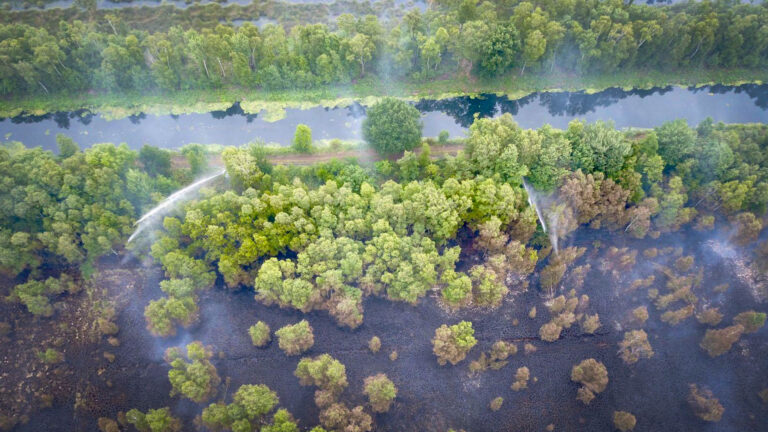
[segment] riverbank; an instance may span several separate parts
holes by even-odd
[[[142,113],[155,115],[203,113],[228,109],[237,101],[245,113],[260,114],[268,121],[282,120],[287,108],[335,107],[348,106],[356,102],[367,106],[386,96],[408,100],[429,99],[443,99],[460,96],[472,96],[488,93],[507,96],[512,99],[539,92],[576,91],[592,93],[615,87],[626,90],[673,86],[738,85],[750,83],[760,84],[768,80],[768,70],[748,69],[695,69],[670,71],[636,71],[584,76],[569,73],[557,72],[551,74],[519,76],[517,71],[496,79],[478,79],[463,77],[438,79],[428,82],[393,82],[370,77],[350,85],[303,90],[267,91],[235,88],[167,93],[140,93],[104,94],[93,92],[85,94],[62,94],[0,100],[0,117],[12,117],[24,114],[39,115],[60,111],[88,110],[110,119],[118,119]]]

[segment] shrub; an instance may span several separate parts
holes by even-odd
[[[587,334],[593,334],[601,325],[598,313],[593,315],[585,315],[583,320],[581,324],[582,331]]]
[[[307,386],[314,385],[337,396],[348,386],[345,365],[327,354],[323,354],[313,358],[304,357],[300,360],[294,373],[299,378],[301,386]]]
[[[188,326],[197,321],[198,317],[198,308],[194,296],[180,297],[182,298],[170,297],[166,297],[156,300],[152,300],[145,309],[145,317],[148,329],[154,336],[172,336],[176,334],[176,325]]]
[[[47,364],[56,364],[62,362],[64,359],[64,355],[59,351],[55,349],[51,348],[47,348],[46,350],[38,353],[38,358]]]
[[[515,344],[502,341],[496,341],[492,347],[490,353],[482,353],[479,359],[471,362],[469,367],[471,372],[478,372],[487,370],[489,368],[495,370],[501,369],[503,367],[508,363],[507,358],[511,355],[516,354],[518,349]]]
[[[382,372],[374,376],[367,377],[364,382],[364,389],[363,393],[367,395],[373,411],[380,413],[387,412],[390,408],[397,394],[397,389],[393,382]]]
[[[465,275],[457,275],[448,281],[441,291],[442,298],[449,307],[454,308],[458,308],[468,304],[472,297],[472,280]]]
[[[640,306],[632,310],[632,320],[634,324],[640,325],[644,324],[648,320],[649,314],[646,306]]]
[[[442,145],[443,145],[447,144],[450,138],[450,133],[445,130],[441,130],[438,136],[438,142]]]
[[[270,412],[278,402],[277,394],[264,384],[258,385],[244,385],[240,387],[234,395],[233,399],[233,403],[242,408],[247,418],[252,419],[263,416]]]
[[[25,305],[30,313],[36,316],[51,317],[54,312],[53,306],[50,302],[49,297],[58,295],[66,292],[73,293],[79,290],[79,286],[72,277],[66,274],[62,274],[59,278],[48,277],[45,281],[40,281],[31,279],[24,283],[14,286],[6,300],[13,302],[17,302]]]
[[[514,391],[519,391],[527,388],[527,383],[530,378],[530,372],[528,368],[524,366],[517,369],[515,376],[515,381],[511,387]]]
[[[766,322],[766,313],[760,313],[753,311],[746,311],[741,313],[740,313],[734,317],[734,323],[743,326],[745,334],[757,332]]]
[[[260,432],[298,432],[299,429],[297,424],[291,413],[284,409],[280,409],[275,413],[271,424],[263,426],[260,430]],[[243,429],[243,432],[248,432],[252,429],[248,428],[249,429]],[[233,430],[233,432],[238,432],[237,430]]]
[[[166,407],[161,409],[150,409],[146,414],[136,409],[129,410],[126,414],[126,421],[131,424],[140,432],[177,432],[182,430],[182,424],[180,420],[172,416],[169,408]]]
[[[186,347],[186,357],[178,347],[169,348],[165,353],[165,359],[172,369],[167,373],[172,387],[171,397],[179,393],[197,403],[204,402],[216,394],[220,379],[214,366],[210,361],[212,354],[210,350],[203,346],[201,342],[191,342]]]
[[[267,324],[261,321],[254,325],[250,327],[248,331],[250,336],[252,340],[253,345],[257,347],[262,347],[267,345],[271,340],[270,332],[270,328]]]
[[[724,408],[714,396],[712,392],[708,389],[699,389],[696,384],[690,384],[690,391],[687,399],[688,403],[695,415],[706,421],[713,422],[717,422],[721,420]]]
[[[674,264],[676,269],[681,273],[685,273],[690,270],[694,263],[694,256],[684,256],[686,257],[681,257],[676,260]]]
[[[277,395],[265,385],[242,385],[233,396],[233,402],[227,406],[221,402],[212,404],[204,409],[200,418],[204,426],[212,431],[229,430],[243,430],[252,431],[255,424],[260,424],[262,420],[279,402]]]
[[[461,321],[460,323],[451,326],[443,325],[435,331],[435,336],[432,341],[433,345],[433,351],[437,358],[439,364],[444,365],[448,362],[454,365],[463,360],[471,349],[478,342],[474,337],[474,330],[471,322]]]
[[[733,344],[739,340],[745,329],[742,325],[737,324],[722,329],[716,330],[708,329],[700,344],[700,345],[711,357],[715,357],[721,355],[730,350]]]
[[[664,312],[661,317],[662,321],[674,326],[693,315],[694,309],[694,305],[687,305],[689,306],[684,306],[676,310]]]
[[[604,391],[609,381],[607,370],[602,363],[592,358],[583,361],[573,367],[571,374],[571,380],[578,383],[582,384],[582,387],[578,390],[577,399],[581,400],[587,406],[597,393]]]
[[[622,411],[615,411],[613,414],[613,422],[615,428],[622,432],[627,432],[633,430],[636,424],[636,419],[634,415],[628,412]]]
[[[723,314],[720,313],[718,308],[709,308],[705,309],[700,313],[696,315],[697,320],[702,324],[706,324],[711,326],[715,326],[719,324],[723,318]]]
[[[546,322],[539,330],[539,334],[542,340],[549,342],[553,342],[559,339],[560,335],[562,331],[562,327],[558,325],[553,322]]]
[[[336,403],[323,410],[320,414],[320,420],[321,424],[330,430],[338,431],[361,432],[369,432],[372,428],[372,418],[368,414],[364,412],[363,407],[357,406],[351,410],[341,403]]]
[[[306,351],[314,345],[314,340],[313,329],[305,319],[296,324],[285,326],[275,332],[278,339],[279,347],[288,355],[298,355]]]
[[[503,403],[503,398],[501,397],[496,397],[491,401],[490,405],[490,409],[495,412],[496,411],[498,411],[501,407]]]
[[[758,395],[764,403],[768,404],[768,388],[766,388],[757,393],[759,394]]]
[[[100,417],[97,422],[98,427],[101,432],[121,432],[118,424],[115,420],[108,418],[104,417]]]
[[[648,341],[646,332],[643,330],[637,330],[633,331],[625,332],[623,341],[619,342],[619,355],[626,364],[634,364],[641,358],[651,358],[654,353],[650,344]]]
[[[380,350],[381,346],[381,342],[379,338],[377,336],[373,336],[370,340],[368,344],[368,346],[371,352],[376,353]]]

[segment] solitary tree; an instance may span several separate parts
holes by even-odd
[[[294,138],[292,144],[292,148],[296,151],[302,153],[307,153],[311,150],[312,140],[312,134],[311,130],[308,125],[300,124],[296,128]]]
[[[418,110],[406,102],[391,98],[387,98],[372,106],[368,111],[368,115],[363,124],[363,134],[366,141],[380,154],[387,155],[413,149],[421,142],[422,126]]]

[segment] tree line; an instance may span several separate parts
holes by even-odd
[[[414,8],[400,19],[381,20],[373,15],[358,17],[342,13],[333,25],[307,24],[286,28],[273,24],[260,29],[246,22],[241,28],[227,25],[198,29],[190,22],[151,33],[123,21],[119,15],[108,14],[97,20],[62,20],[53,28],[17,23],[0,24],[0,95],[17,96],[35,94],[74,93],[95,90],[106,92],[172,91],[234,87],[253,89],[302,89],[350,83],[368,76],[390,79],[426,80],[445,75],[503,76],[513,69],[521,75],[559,70],[587,73],[602,73],[649,68],[666,70],[689,67],[764,68],[768,59],[768,7],[725,0],[696,2],[664,7],[626,4],[620,0],[515,1],[440,0],[424,13]]]

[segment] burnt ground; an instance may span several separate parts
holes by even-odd
[[[611,431],[613,410],[628,410],[637,416],[637,431],[761,431],[768,422],[768,407],[756,394],[768,386],[768,327],[744,337],[725,355],[712,359],[698,345],[707,327],[692,317],[673,327],[659,320],[660,314],[647,299],[647,289],[626,291],[632,280],[655,273],[655,287],[664,290],[659,267],[672,259],[669,254],[649,261],[641,253],[647,247],[683,247],[685,255],[695,254],[696,266],[704,269],[702,285],[694,291],[702,303],[718,306],[725,317],[719,328],[728,325],[736,313],[751,309],[766,311],[766,304],[757,303],[746,282],[736,276],[736,262],[717,253],[708,241],[719,236],[686,231],[640,241],[585,229],[571,242],[590,248],[576,264],[592,263],[592,268],[578,294],[590,295],[589,313],[599,313],[603,325],[594,336],[581,334],[577,324],[564,332],[560,340],[550,344],[539,339],[538,328],[550,319],[534,282],[527,292],[510,295],[501,307],[492,311],[465,310],[453,314],[440,307],[434,294],[415,306],[373,298],[366,299],[364,324],[354,331],[337,327],[324,311],[307,314],[260,305],[250,292],[215,288],[201,298],[201,322],[170,339],[153,338],[146,330],[142,311],[149,300],[160,297],[160,269],[142,267],[137,263],[106,262],[105,268],[128,267],[138,283],[129,290],[122,287],[130,277],[106,279],[109,292],[123,295],[118,318],[120,347],[112,347],[103,342],[83,348],[83,356],[67,353],[68,388],[81,392],[79,408],[74,409],[75,394],[57,396],[52,407],[34,413],[27,424],[15,428],[19,431],[95,431],[98,416],[116,417],[118,411],[170,406],[174,414],[185,419],[185,430],[195,430],[193,420],[204,406],[168,396],[170,389],[162,356],[164,349],[199,339],[219,353],[213,360],[223,381],[217,397],[227,399],[242,384],[265,383],[279,394],[281,404],[297,417],[303,430],[317,424],[318,411],[313,402],[313,387],[300,387],[293,373],[300,357],[286,357],[274,342],[264,349],[253,348],[246,328],[262,319],[274,329],[307,318],[315,330],[315,344],[306,355],[329,353],[346,365],[349,384],[341,399],[351,404],[364,404],[363,378],[384,371],[400,390],[391,412],[374,416],[377,431],[445,431],[450,428],[472,431],[542,431],[551,423],[557,431]],[[438,325],[471,319],[479,342],[464,361],[455,366],[438,366],[429,343]],[[656,355],[627,367],[617,355],[617,344],[622,338],[628,310],[645,303],[651,317],[644,326]],[[575,400],[578,385],[570,381],[571,366],[591,356],[606,364],[611,382],[588,407]],[[726,409],[721,422],[709,424],[695,417],[685,402],[689,382],[710,388]],[[501,370],[470,374],[468,364],[499,339],[517,342],[519,350]],[[615,277],[599,271],[608,244],[638,249],[637,265]],[[527,390],[513,392],[510,388],[517,367],[528,366],[532,377]],[[383,342],[379,354],[368,352],[367,341],[376,334]],[[498,413],[488,409],[489,402],[499,395],[505,399]],[[532,343],[538,351],[527,355],[522,350],[524,342]],[[100,356],[105,349],[117,355],[112,364]],[[723,295],[711,289],[725,282],[731,286]],[[535,305],[539,311],[536,319],[528,319],[528,310]],[[399,359],[390,362],[388,354],[396,349]],[[604,244],[598,250],[592,246],[596,239]]]

